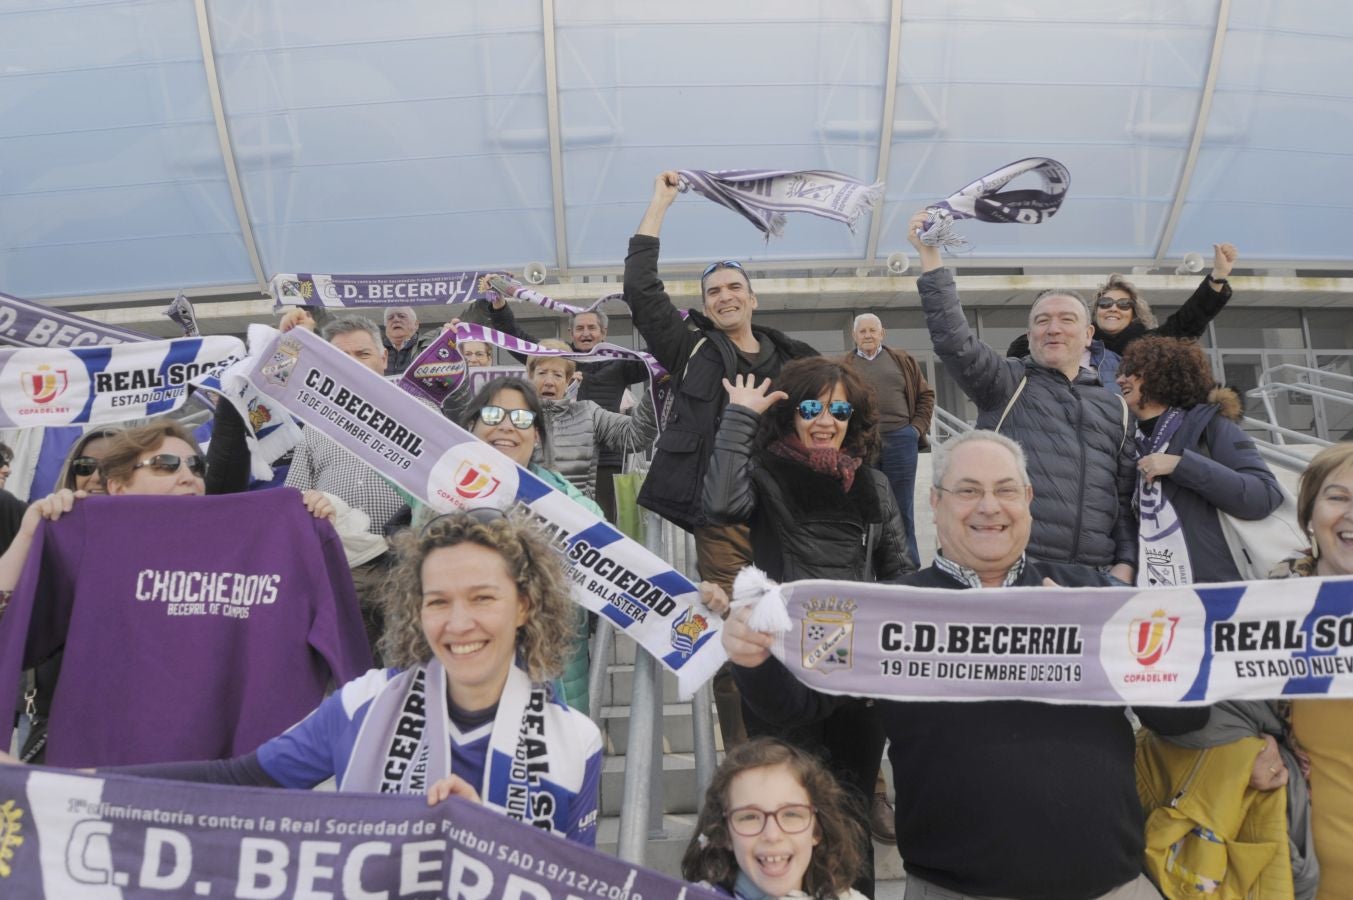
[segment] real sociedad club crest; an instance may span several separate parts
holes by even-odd
[[[697,613],[694,607],[688,607],[686,611],[673,622],[672,628],[671,645],[684,657],[688,657],[694,652],[695,646],[701,636],[708,628],[709,624],[706,617]]]
[[[34,371],[26,371],[22,373],[22,383],[26,394],[35,403],[44,405],[53,401],[63,394],[69,385],[68,369],[54,369],[46,365],[38,365]]]
[[[1129,631],[1129,648],[1138,663],[1148,667],[1155,665],[1171,648],[1180,619],[1176,616],[1167,616],[1164,609],[1156,609],[1149,618],[1134,619],[1131,623]]]
[[[857,605],[851,601],[840,601],[833,597],[822,600],[814,597],[805,606],[801,635],[801,648],[803,664],[806,669],[815,669],[827,674],[833,671],[843,671],[851,668],[853,660],[853,613]]]

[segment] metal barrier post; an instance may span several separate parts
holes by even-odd
[[[699,688],[692,700],[693,737],[695,760],[696,790],[698,798],[703,798],[705,791],[712,780],[717,766],[713,722],[712,684],[708,682]]]
[[[596,629],[591,650],[592,654],[588,678],[589,692],[589,717],[601,728],[600,716],[609,683],[608,676],[614,642],[615,629],[603,614],[598,617]]]
[[[633,684],[630,705],[630,731],[627,745],[617,849],[619,859],[643,865],[651,812],[654,752],[657,733],[653,711],[661,718],[661,697],[658,685],[658,662],[641,647],[636,647]],[[663,520],[652,511],[645,511],[645,541],[647,548],[661,558],[670,558],[663,554]],[[661,746],[659,742],[656,779],[661,780]],[[660,819],[662,812],[660,793],[657,813]]]

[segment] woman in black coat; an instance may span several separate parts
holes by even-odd
[[[736,383],[723,382],[730,398],[718,429],[703,488],[704,512],[712,523],[749,523],[754,563],[776,581],[811,579],[890,581],[914,569],[895,497],[884,474],[868,465],[878,452],[877,409],[872,390],[853,372],[835,360],[818,357],[789,362],[774,381],[757,384],[754,376],[738,376]],[[874,790],[885,738],[865,699],[856,698],[842,705],[827,720],[786,730],[763,723],[744,703],[743,714],[749,736],[776,736],[820,756],[859,804],[862,819]],[[872,842],[867,863],[854,887],[872,897]]]

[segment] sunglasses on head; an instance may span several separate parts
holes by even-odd
[[[1108,309],[1113,307],[1125,311],[1133,309],[1133,301],[1129,299],[1115,299],[1104,297],[1100,297],[1097,301],[1097,307],[1100,309]]]
[[[489,405],[481,408],[478,414],[481,422],[490,427],[497,426],[506,416],[516,428],[523,430],[532,428],[537,414],[530,409],[514,409],[510,411],[498,406]]]
[[[135,464],[133,470],[149,467],[157,474],[168,475],[176,474],[182,465],[186,465],[192,475],[200,478],[204,476],[206,471],[206,461],[199,455],[194,454],[185,458],[173,453],[161,453]]]
[[[798,406],[798,413],[802,419],[810,421],[817,418],[821,414],[824,405],[819,399],[802,400]],[[827,409],[831,416],[838,421],[844,422],[850,419],[853,412],[853,405],[847,401],[836,400],[827,404]]]
[[[721,268],[733,268],[744,272],[743,266],[736,260],[723,260],[712,263],[702,272],[701,279],[702,281],[713,272]]]
[[[502,510],[495,507],[477,507],[465,510],[459,510],[438,515],[427,522],[421,530],[420,536],[427,536],[437,524],[462,516],[467,517],[479,524],[488,525],[498,521],[508,520],[508,515]]]

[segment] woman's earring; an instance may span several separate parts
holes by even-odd
[[[1319,559],[1319,547],[1315,537],[1313,529],[1309,533],[1311,541],[1311,559]]]

